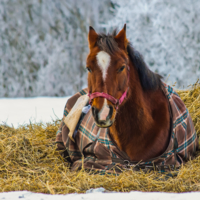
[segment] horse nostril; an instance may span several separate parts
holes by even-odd
[[[92,108],[92,112],[93,116],[97,117],[99,110],[97,108],[93,107]]]
[[[111,119],[111,118],[113,114],[113,107],[109,105],[109,109],[110,109],[108,116],[106,118],[107,120]]]

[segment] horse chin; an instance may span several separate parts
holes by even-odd
[[[114,121],[110,120],[106,121],[102,121],[96,122],[95,120],[95,124],[99,127],[102,128],[109,128],[111,125],[112,127],[112,125]]]

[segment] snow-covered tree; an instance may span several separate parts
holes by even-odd
[[[112,15],[110,9],[111,4],[110,0],[95,1],[91,0],[50,0],[46,1],[38,0],[0,0],[0,48],[0,96],[14,97],[23,96],[60,96],[73,94],[82,88],[86,84],[85,59],[88,52],[87,36],[89,25],[93,25],[99,31],[99,24]]]
[[[190,84],[195,83],[200,76],[200,5],[200,1],[192,0],[161,0],[125,0],[121,1],[115,0],[111,2],[118,4],[116,16],[104,26],[109,30],[112,27],[118,27],[122,28],[125,22],[127,25],[127,34],[134,47],[143,54],[144,57],[151,70],[159,73],[164,76],[164,80],[169,76],[168,82],[171,83],[177,82],[177,87],[186,86]]]
[[[142,0],[138,1],[134,0],[80,0],[0,0],[0,97],[45,96],[61,96],[73,94],[87,85],[87,74],[85,70],[85,61],[88,51],[87,37],[89,24],[93,26],[97,32],[104,30],[109,31],[114,27],[122,28],[124,23],[127,23],[127,35],[135,48],[143,54],[145,60],[152,70],[164,75],[164,79],[170,75],[168,82],[172,83],[177,82],[177,86],[187,85],[195,82],[200,75],[200,1],[192,0],[161,0]]]

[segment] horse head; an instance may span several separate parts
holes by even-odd
[[[88,85],[90,101],[92,108],[92,113],[96,123],[100,127],[108,127],[112,125],[115,120],[116,115],[118,107],[126,101],[127,94],[129,85],[129,60],[126,49],[127,49],[128,41],[126,37],[126,24],[124,27],[119,33],[114,36],[101,34],[99,36],[91,26],[90,28],[88,38],[90,52],[89,52],[86,63],[86,67],[88,71]]]

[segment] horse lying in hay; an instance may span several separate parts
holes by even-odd
[[[126,24],[123,29],[116,35],[116,31],[111,35],[97,34],[94,29],[90,27],[88,38],[90,52],[87,58],[86,64],[88,72],[88,88],[81,91],[70,98],[67,103],[64,112],[64,116],[57,134],[56,139],[59,150],[64,150],[63,155],[71,164],[72,170],[80,168],[84,165],[84,169],[95,169],[102,173],[112,171],[114,168],[117,172],[132,165],[136,169],[157,169],[163,171],[168,171],[180,166],[188,160],[194,157],[195,153],[198,148],[198,140],[193,123],[186,107],[178,95],[172,88],[161,81],[161,76],[150,71],[139,52],[134,49],[128,41],[126,37]]]

